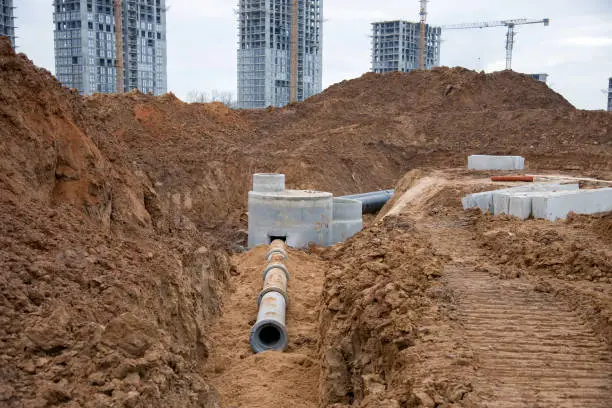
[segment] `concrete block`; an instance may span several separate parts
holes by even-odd
[[[532,212],[534,217],[546,219],[552,221],[559,219],[566,219],[568,214],[572,212],[579,214],[592,214],[602,212],[612,211],[612,188],[603,188],[605,189],[571,191],[567,192],[556,192],[543,194],[538,197],[534,197],[532,201]]]
[[[504,156],[482,155],[473,155],[468,157],[468,168],[472,170],[520,170],[524,169],[525,158],[518,156]]]
[[[500,214],[510,214],[509,210],[511,197],[512,197],[518,194],[527,194],[527,197],[532,197],[542,191],[574,191],[579,189],[579,184],[563,184],[541,185],[535,184],[532,186],[529,185],[524,187],[531,187],[533,192],[525,193],[516,191],[512,189],[508,190],[493,191],[493,214],[497,215]]]
[[[562,189],[564,185],[556,183],[529,183],[531,184],[522,185],[517,187],[483,192],[469,195],[462,198],[462,204],[464,209],[475,208],[480,208],[484,214],[488,211],[493,215],[495,212],[494,202],[493,198],[494,194],[513,193],[539,191],[553,191]],[[577,189],[577,185],[573,185]]]
[[[285,175],[276,173],[258,173],[253,175],[253,191],[258,192],[281,192],[285,190]]]
[[[517,194],[509,198],[509,205],[508,214],[512,216],[517,217],[524,220],[530,217],[532,213],[532,205],[533,195],[538,193],[524,193],[522,194]]]

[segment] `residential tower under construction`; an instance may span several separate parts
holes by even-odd
[[[397,20],[372,23],[372,71],[376,73],[382,73],[394,71],[408,72],[419,68],[419,55],[420,23]],[[425,28],[425,70],[440,65],[440,48],[441,28],[431,26],[427,24]]]
[[[239,30],[237,75],[238,79],[238,107],[243,108],[264,108],[270,106],[283,106],[289,103],[291,91],[291,56],[292,44],[291,37],[293,21],[297,21],[297,43],[294,48],[297,52],[297,66],[295,82],[296,100],[300,101],[320,92],[322,88],[322,19],[323,0],[239,0],[238,8]],[[297,4],[297,20],[294,15],[293,4]]]
[[[16,47],[15,40],[15,22],[13,0],[0,0],[0,36],[7,36],[11,42],[14,49]]]
[[[82,94],[122,92],[137,89],[143,92],[157,95],[165,93],[167,88],[166,20],[165,0],[123,0],[121,6],[123,69],[123,83],[121,89],[117,89],[117,73],[118,67],[116,47],[114,0],[54,0],[54,21],[56,77],[65,85],[78,90]]]

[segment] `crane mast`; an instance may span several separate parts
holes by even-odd
[[[116,64],[117,76],[116,91],[118,93],[124,93],[124,67],[123,50],[122,17],[122,0],[114,0],[114,17],[115,23],[116,55]]]
[[[511,70],[512,64],[513,46],[514,48],[515,26],[517,25],[532,24],[543,24],[547,27],[550,23],[550,18],[547,18],[534,20],[530,19],[517,19],[497,21],[469,23],[442,26],[441,29],[462,29],[483,28],[503,26],[507,26],[506,43],[506,69]]]
[[[428,0],[420,0],[420,27],[419,50],[419,65],[421,70],[425,70],[425,59],[426,54],[425,50],[426,46],[426,28],[427,8],[427,4]]]

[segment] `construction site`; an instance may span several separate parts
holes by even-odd
[[[171,92],[159,95],[137,91],[102,95],[64,86],[52,74],[13,49],[11,38],[0,38],[0,406],[10,408],[82,407],[325,408],[500,407],[609,408],[612,400],[612,116],[609,112],[580,110],[535,77],[508,70],[487,74],[462,68],[434,67],[439,29],[427,25],[423,7],[421,24],[380,24],[393,41],[406,41],[411,53],[385,74],[371,72],[309,95],[308,86],[320,86],[317,23],[322,21],[318,2],[271,1],[263,11],[247,0],[239,3],[239,66],[281,58],[285,68],[269,83],[244,86],[243,104],[267,103],[267,109],[232,109],[221,103],[184,103]],[[123,76],[106,70],[110,87],[130,84],[128,55]],[[508,29],[545,20],[505,20],[498,23]],[[143,20],[157,17],[152,0],[143,11]],[[145,25],[143,48],[158,36]],[[300,68],[298,53],[311,53],[312,61]],[[261,44],[247,42],[248,31],[261,35]],[[309,21],[303,32],[286,21]],[[104,17],[100,32],[118,23]]]

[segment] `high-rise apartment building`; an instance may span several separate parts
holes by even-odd
[[[117,92],[117,64],[114,4],[114,0],[54,0],[54,21],[56,76],[64,85],[77,89],[83,94]],[[146,93],[150,92],[156,95],[165,94],[167,87],[166,21],[165,0],[122,0],[122,13],[123,85],[121,91],[136,89]]]
[[[414,23],[406,21],[386,21],[372,23],[372,71],[376,73],[382,73],[394,71],[408,72],[419,68],[419,57],[420,23]],[[440,64],[440,48],[441,28],[426,25],[425,68],[430,69]]]
[[[14,8],[13,4],[13,0],[0,0],[0,36],[7,36],[11,42],[14,49],[16,47],[15,40]]]
[[[609,77],[608,95],[608,101],[607,110],[610,112],[612,112],[612,76],[610,79]]]
[[[268,106],[283,106],[289,103],[290,96],[291,64],[292,0],[239,0],[238,11],[239,24],[238,75],[238,107],[243,108],[264,108]],[[320,92],[322,88],[322,14],[323,0],[298,0],[297,59],[297,100],[300,101]]]
[[[549,74],[543,73],[538,73],[536,74],[528,74],[529,76],[538,81],[542,82],[547,83],[548,75]]]

